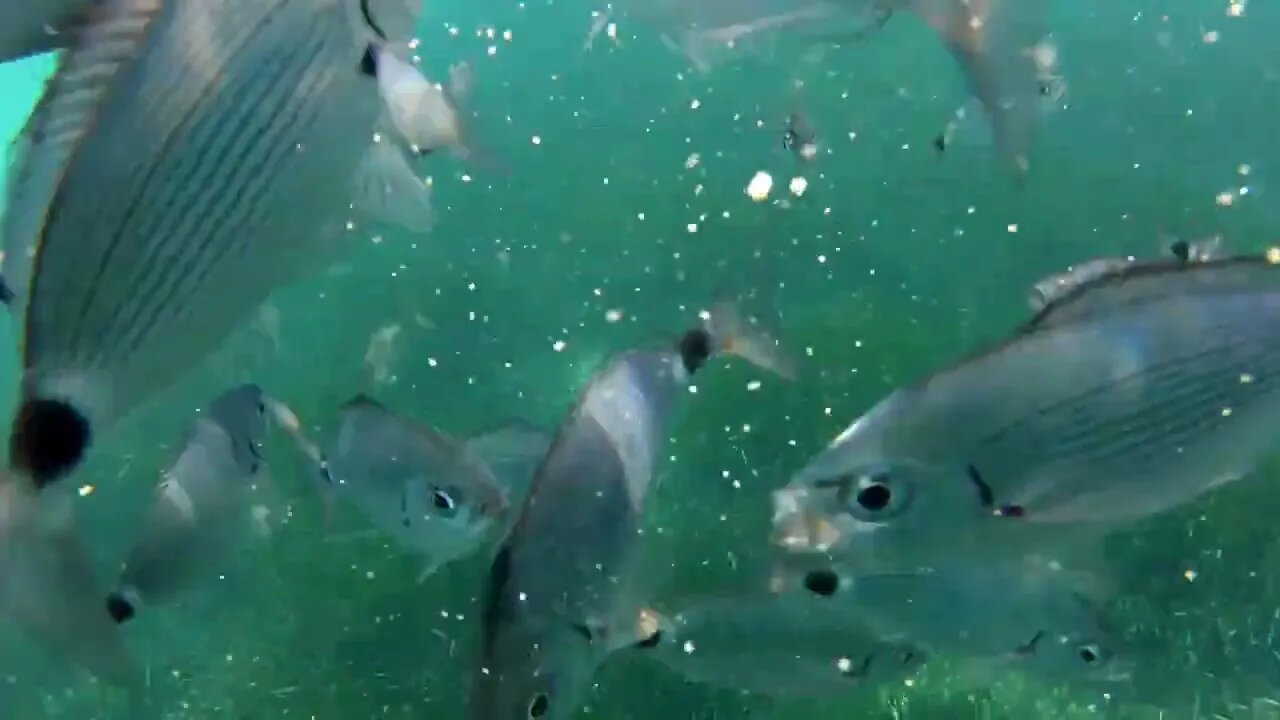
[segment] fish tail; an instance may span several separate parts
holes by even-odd
[[[778,340],[761,327],[757,320],[743,315],[735,302],[728,300],[716,301],[710,310],[701,314],[705,330],[711,337],[715,353],[734,355],[760,368],[771,372],[785,379],[791,380],[795,378],[797,362]]]

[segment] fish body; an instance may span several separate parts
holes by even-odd
[[[392,537],[400,546],[423,557],[423,578],[446,563],[477,549],[498,520],[507,514],[507,499],[488,465],[469,451],[466,444],[434,429],[400,416],[362,394],[340,408],[337,430],[323,452],[322,475],[338,494],[350,500],[374,525]]]
[[[995,555],[1098,537],[1118,527],[1186,503],[1204,491],[1251,472],[1274,444],[1280,417],[1280,268],[1265,258],[1241,257],[1192,262],[1177,259],[1132,263],[1071,287],[1004,342],[889,395],[843,432],[774,496],[778,542],[797,550],[829,550],[858,557],[864,568],[918,569],[968,554],[986,561]]]
[[[859,617],[878,637],[918,643],[929,652],[997,662],[1051,680],[1080,679],[1119,679],[1127,672],[1126,663],[1118,653],[1118,640],[1113,636],[1099,604],[1073,585],[1068,572],[1028,563],[1010,564],[986,563],[950,566],[929,572],[850,575],[827,570],[809,571],[802,583],[815,599],[825,598],[849,617]]]
[[[21,400],[10,442],[11,464],[43,485],[77,467],[94,434],[150,398],[207,355],[277,287],[288,282],[340,246],[352,179],[379,114],[376,83],[360,71],[369,33],[352,0],[225,0],[103,0],[92,21],[77,29],[17,145],[3,224],[5,259],[2,272],[20,328]]]
[[[107,608],[117,623],[132,619],[141,604],[155,605],[170,602],[192,588],[217,576],[242,544],[253,523],[253,495],[262,465],[260,450],[267,431],[267,415],[264,394],[257,385],[244,385],[219,395],[198,418],[175,462],[165,471],[157,487],[149,514],[125,562],[115,590],[107,598]]]
[[[1035,54],[1048,34],[1043,0],[907,0],[909,8],[937,33],[965,76],[972,94],[979,102],[990,124],[997,151],[1021,175],[1029,170],[1031,145],[1046,102],[1043,54]],[[967,110],[959,114],[960,119],[973,111]],[[941,150],[946,148],[935,140],[935,146]]]
[[[656,638],[637,646],[635,654],[657,661],[691,681],[771,696],[835,696],[908,678],[925,662],[925,651],[907,642],[881,640],[856,614],[835,602],[789,593],[756,593],[712,598],[688,604],[672,617],[653,614],[658,629]]]
[[[72,31],[80,18],[91,12],[99,0],[10,0],[4,8],[4,21],[0,25],[0,62],[7,62],[21,59],[32,55],[53,51],[65,46],[66,34]]]
[[[749,350],[766,344],[724,334],[723,328],[746,328],[742,324],[720,316],[728,310],[713,311],[705,326],[687,332],[678,343],[626,352],[612,359],[592,378],[561,425],[532,482],[515,523],[493,559],[486,588],[479,656],[471,690],[468,715],[475,720],[515,720],[573,718],[596,668],[611,652],[634,641],[634,622],[647,584],[640,571],[637,549],[648,493],[677,401],[685,392],[690,378],[716,352],[751,354]]]

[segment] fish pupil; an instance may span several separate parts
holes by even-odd
[[[432,498],[433,504],[438,510],[448,511],[454,509],[455,505],[448,493],[442,490],[434,490]]]
[[[833,572],[825,570],[809,572],[804,579],[804,587],[809,591],[820,596],[827,597],[834,595],[838,588],[839,582],[837,575]]]
[[[1090,646],[1084,646],[1079,649],[1080,658],[1087,663],[1092,664],[1098,660],[1098,652]]]
[[[876,483],[859,490],[856,497],[858,504],[864,508],[871,511],[879,511],[888,506],[892,498],[892,491],[884,484]]]
[[[549,700],[545,694],[540,693],[534,697],[530,704],[528,713],[530,718],[539,718],[545,716],[549,708]]]

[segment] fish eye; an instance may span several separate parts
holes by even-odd
[[[456,509],[456,503],[449,491],[441,488],[432,488],[431,499],[433,507],[445,514],[452,514]]]
[[[886,471],[846,476],[840,485],[839,498],[849,513],[858,519],[875,520],[899,514],[904,510],[910,499],[909,486],[902,482],[895,481],[890,473]]]
[[[1101,659],[1103,654],[1101,648],[1096,644],[1086,644],[1078,647],[1077,652],[1081,660],[1090,665],[1094,664]]]
[[[528,708],[528,718],[543,718],[547,713],[549,709],[549,701],[546,693],[539,693],[533,697]]]

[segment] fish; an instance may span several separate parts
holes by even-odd
[[[65,46],[65,36],[93,12],[100,0],[13,0],[6,5],[4,13],[4,23],[0,25],[0,62],[8,62],[60,49]]]
[[[278,287],[290,283],[349,244],[345,228],[353,179],[379,115],[377,84],[362,60],[378,37],[368,25],[359,0],[229,0],[212,4],[195,0],[100,0],[88,21],[69,33],[53,76],[15,146],[0,234],[4,239],[2,274],[19,331],[20,397],[10,437],[10,466],[42,487],[70,474],[82,461],[94,438],[167,387],[209,354]]]
[[[843,431],[774,494],[774,542],[796,553],[830,552],[868,572],[892,569],[913,571],[966,557],[982,560],[1041,549],[1062,550],[1187,503],[1211,489],[1247,475],[1270,453],[1280,422],[1280,285],[1279,250],[1260,256],[1240,255],[1190,263],[1175,257],[1134,262],[1075,284],[1057,296],[1003,341],[891,393]]]
[[[826,600],[849,617],[857,617],[884,640],[916,643],[928,654],[947,654],[990,663],[993,669],[1015,669],[1049,681],[1071,680],[1116,681],[1126,680],[1132,666],[1099,601],[1074,584],[1073,573],[1051,564],[1027,562],[1015,563],[978,563],[946,566],[929,572],[869,574],[852,574],[837,566],[809,569],[794,581],[816,600]]]
[[[364,358],[364,366],[369,372],[373,383],[378,386],[391,382],[395,377],[392,366],[398,356],[397,347],[397,340],[403,327],[398,323],[389,323],[378,328],[371,336]]]
[[[1035,115],[1027,120],[1037,126],[1044,120],[1066,108],[1067,82],[1057,67],[1058,57],[1057,44],[1050,36],[1033,46],[1029,54],[1036,67],[1039,98]],[[938,155],[942,156],[958,145],[990,145],[992,140],[992,127],[988,122],[988,114],[983,100],[978,97],[972,97],[957,107],[942,130],[934,137],[933,146]]]
[[[291,421],[282,423],[316,465],[325,489],[351,501],[373,525],[403,548],[421,558],[420,583],[446,564],[474,552],[508,513],[509,505],[506,494],[488,465],[470,451],[466,442],[398,414],[366,395],[360,393],[339,408],[337,426],[321,447],[309,441]]]
[[[82,668],[107,683],[127,690],[133,703],[144,701],[141,668],[126,643],[120,628],[112,621],[102,604],[103,589],[93,568],[75,519],[72,495],[63,493],[40,493],[24,479],[6,470],[0,470],[0,616],[13,622],[30,639],[51,651],[56,658]]]
[[[450,83],[446,86],[433,83],[411,62],[400,57],[408,50],[380,44],[375,56],[379,91],[386,107],[386,120],[415,156],[424,156],[441,149],[448,149],[457,157],[464,160],[475,157],[477,149],[461,110],[472,92],[473,75],[470,66],[463,62],[450,67]]]
[[[1043,109],[1046,85],[1043,64],[1050,59],[1050,52],[1044,49],[1049,35],[1043,0],[908,0],[908,8],[937,33],[963,73],[973,96],[978,100],[989,121],[997,150],[1019,177],[1029,171],[1031,146]],[[935,149],[945,138],[945,132],[935,140]],[[1056,63],[1056,45],[1051,59]]]
[[[755,348],[776,348],[775,341],[723,334],[727,328],[750,330],[748,322],[721,316],[731,310],[727,302],[717,304],[697,327],[674,340],[626,351],[610,359],[593,375],[556,431],[550,450],[539,465],[515,522],[493,557],[484,593],[479,650],[471,684],[468,716],[474,720],[512,720],[573,718],[594,672],[609,654],[635,641],[634,625],[646,584],[639,567],[638,536],[657,462],[668,440],[668,423],[690,381],[713,356],[723,354],[770,358]]]
[[[708,598],[687,603],[671,617],[648,608],[641,611],[639,635],[646,641],[635,644],[633,654],[660,663],[690,681],[733,690],[742,690],[771,697],[840,695],[909,679],[925,662],[927,652],[909,642],[882,640],[854,613],[836,603],[791,592],[754,592]]]
[[[792,152],[798,160],[807,162],[815,158],[819,149],[816,131],[805,114],[795,111],[788,115],[784,129],[782,144],[783,148]]]
[[[175,461],[163,474],[155,490],[151,508],[123,564],[115,589],[106,598],[106,608],[113,620],[122,623],[132,620],[141,607],[165,604],[216,578],[228,565],[255,527],[256,508],[266,508],[254,499],[264,466],[261,451],[269,425],[265,394],[258,385],[246,384],[221,393],[197,418]]]

